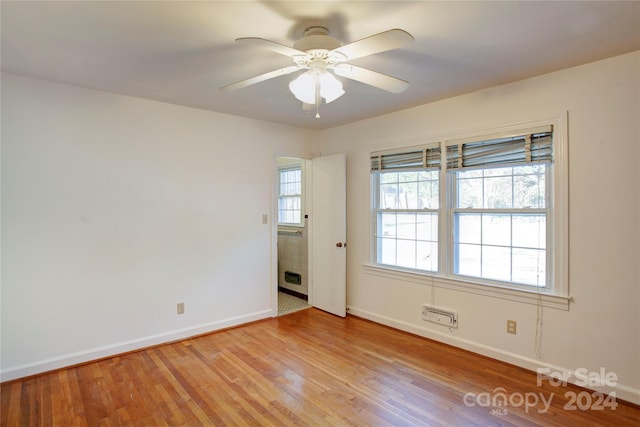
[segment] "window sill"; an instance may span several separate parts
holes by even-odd
[[[442,288],[447,289],[504,299],[523,303],[534,304],[540,304],[545,307],[568,311],[571,298],[567,296],[563,296],[526,290],[516,289],[457,280],[413,272],[370,264],[363,264],[364,273],[372,275],[426,285],[431,285]]]
[[[303,225],[285,224],[287,225],[279,224],[277,226],[277,230],[280,232],[300,232],[300,231],[305,229],[305,226]]]

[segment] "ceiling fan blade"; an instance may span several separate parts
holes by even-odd
[[[225,91],[229,90],[233,90],[241,88],[261,82],[269,79],[292,73],[301,69],[296,65],[289,66],[253,77],[248,79],[227,85],[220,88],[220,89]]]
[[[306,55],[306,53],[297,49],[272,41],[266,39],[253,37],[248,37],[244,38],[239,38],[234,41],[243,44],[248,44],[264,48],[272,51],[286,56],[291,57],[302,55]]]
[[[407,89],[409,85],[408,82],[397,78],[373,71],[360,67],[355,66],[348,64],[339,64],[334,69],[335,74],[344,77],[358,81],[394,93],[400,93]]]
[[[413,43],[414,39],[412,35],[403,30],[397,29],[392,29],[348,44],[337,48],[332,51],[346,56],[346,60],[350,60],[406,46]]]

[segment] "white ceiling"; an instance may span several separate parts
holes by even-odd
[[[532,1],[467,2],[395,1],[168,1],[40,2],[3,0],[1,4],[1,49],[2,71],[165,102],[309,128],[323,129],[469,92],[633,51],[640,49],[640,2]],[[410,81],[410,87],[402,94],[389,93],[351,80],[343,79],[346,95],[328,105],[322,106],[320,120],[303,111],[301,105],[288,90],[288,83],[296,74],[277,78],[235,91],[219,91],[221,86],[292,64],[288,57],[252,46],[234,43],[238,37],[261,37],[289,45],[302,36],[304,29],[312,25],[323,25],[344,44],[393,28],[405,29],[415,37],[415,43],[408,47],[354,60],[353,64]]]

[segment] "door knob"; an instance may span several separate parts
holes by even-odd
[[[346,247],[347,245],[346,241],[345,243],[341,242],[337,242],[336,245],[336,247],[340,248],[341,247]]]

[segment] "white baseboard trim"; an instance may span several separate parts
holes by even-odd
[[[177,341],[227,328],[241,325],[273,316],[273,309],[269,309],[256,312],[181,329],[171,331],[105,346],[94,348],[79,352],[64,355],[31,363],[4,368],[0,372],[0,382],[9,381],[63,368],[93,361],[170,342]]]
[[[548,368],[551,372],[566,373],[574,372],[575,368],[571,369],[565,368],[534,359],[529,358],[516,354],[444,333],[436,331],[400,320],[381,315],[349,305],[348,310],[349,314],[400,330],[430,339],[514,365],[535,372],[540,368]],[[617,384],[612,387],[605,387],[589,388],[595,391],[608,394],[615,392],[616,398],[640,405],[640,389],[622,384]],[[566,381],[575,384],[577,379],[572,376]]]

